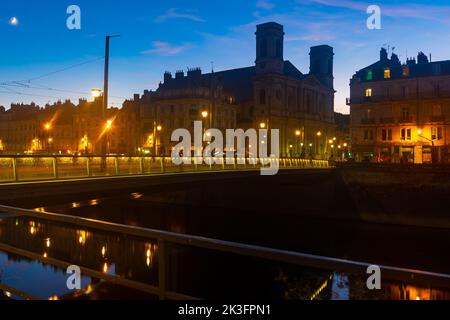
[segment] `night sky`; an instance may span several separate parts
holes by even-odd
[[[304,74],[309,71],[309,46],[327,44],[335,48],[335,63],[336,111],[349,112],[344,100],[349,94],[349,80],[355,71],[376,61],[382,46],[393,48],[403,62],[407,56],[416,56],[419,50],[431,55],[433,60],[450,60],[450,5],[447,0],[422,1],[412,0],[366,2],[353,0],[230,0],[226,1],[184,0],[151,1],[147,0],[112,1],[102,0],[39,0],[1,0],[0,5],[0,104],[8,108],[11,102],[35,102],[41,105],[61,99],[76,99],[89,96],[91,88],[102,87],[103,60],[94,60],[104,54],[104,35],[120,33],[121,37],[111,41],[111,64],[110,87],[111,102],[120,107],[122,100],[146,89],[155,89],[162,79],[164,71],[201,67],[206,72],[210,71],[212,61],[216,71],[253,65],[255,58],[255,24],[273,21],[286,25],[285,59],[292,61]],[[378,4],[382,10],[382,30],[369,30],[366,26],[367,15],[366,8],[371,4]],[[68,30],[66,26],[67,6],[77,4],[81,9],[81,30]],[[58,73],[42,77],[54,71],[88,61],[92,62]],[[34,79],[28,88],[13,82]]]

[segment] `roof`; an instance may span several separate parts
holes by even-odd
[[[210,87],[215,80],[223,86],[225,92],[233,95],[238,103],[249,101],[253,100],[253,79],[256,74],[256,68],[252,65],[251,67],[247,67],[228,70],[213,73],[201,74],[194,74],[190,76],[185,76],[177,78],[173,78],[161,84],[158,90],[187,88],[198,87]],[[304,79],[306,76],[300,71],[289,61],[285,61],[284,66],[284,75],[293,78],[300,80]]]
[[[427,57],[422,56],[421,61],[422,62],[416,63],[415,59],[410,59],[406,64],[402,64],[397,58],[380,60],[356,72],[354,77],[359,78],[361,82],[376,81],[386,81],[400,79],[406,79],[422,77],[435,76],[450,75],[450,60],[431,62],[428,61]],[[384,71],[386,68],[390,68],[390,79],[384,79]],[[368,79],[368,74],[369,70],[372,71],[372,79]],[[405,75],[403,71],[407,67],[407,75]]]

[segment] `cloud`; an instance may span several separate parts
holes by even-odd
[[[205,22],[205,20],[198,16],[188,12],[178,12],[176,8],[172,8],[168,10],[167,10],[164,14],[157,17],[154,21],[156,23],[160,23],[173,19],[185,19],[197,22]]]
[[[142,54],[157,54],[167,56],[171,56],[176,55],[189,49],[192,48],[192,45],[188,43],[179,46],[173,45],[167,42],[159,41],[153,41],[152,44],[153,48],[148,50],[143,51]]]
[[[392,5],[387,5],[379,3],[383,15],[390,17],[400,17],[415,18],[427,20],[448,21],[450,16],[450,6],[446,5],[438,6],[439,5],[414,4]],[[354,10],[355,11],[366,11],[368,7],[371,3],[364,3],[351,0],[297,0],[298,3],[305,4],[317,4],[332,7]]]
[[[256,6],[258,9],[271,10],[273,9],[275,5],[268,0],[258,0],[256,4]]]

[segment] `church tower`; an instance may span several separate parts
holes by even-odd
[[[334,89],[334,77],[333,64],[334,56],[333,47],[326,45],[321,45],[312,47],[311,46],[310,57],[310,74],[315,75],[322,84],[330,89]]]
[[[282,74],[284,70],[284,59],[283,55],[284,47],[284,27],[278,23],[272,22],[257,25],[256,38],[256,74],[273,73],[277,73]]]

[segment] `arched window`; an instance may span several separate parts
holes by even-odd
[[[263,39],[265,40],[261,40],[260,47],[260,56],[263,58],[267,57],[268,52],[267,47],[267,40]]]
[[[261,89],[260,92],[260,103],[261,105],[265,105],[266,103],[266,91],[265,89]]]

